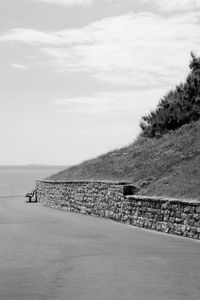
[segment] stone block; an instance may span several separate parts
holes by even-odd
[[[139,190],[136,186],[132,185],[124,185],[122,189],[124,190],[122,190],[123,196],[133,195],[136,194]]]

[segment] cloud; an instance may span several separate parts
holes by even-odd
[[[198,0],[143,0],[143,3],[147,3],[154,4],[162,11],[167,12],[174,12],[187,11],[185,12],[191,11],[195,11],[200,9],[200,1]]]
[[[48,32],[36,30],[35,29],[23,28],[16,28],[11,30],[0,36],[0,42],[17,42],[24,43],[30,45],[49,45],[60,46],[78,44],[89,42],[93,42],[94,38],[92,34],[91,36],[91,31],[90,26],[86,27],[82,28],[84,29],[71,29],[54,32],[52,31]]]
[[[36,0],[39,1],[44,2],[52,4],[67,6],[72,6],[79,5],[88,6],[92,5],[93,0]]]
[[[158,101],[163,94],[163,89],[153,89],[150,91],[142,91],[120,92],[114,92],[98,93],[88,96],[72,98],[60,98],[53,100],[54,107],[57,113],[66,114],[71,116],[74,115],[80,118],[96,117],[107,118],[118,117],[122,116],[125,117],[130,115],[132,116],[136,116],[138,123],[140,118],[143,114],[147,113],[155,107]]]
[[[9,65],[14,68],[23,70],[27,69],[27,66],[22,64],[16,63],[11,64]]]
[[[59,71],[74,72],[84,71],[90,74],[99,80],[110,82],[117,84],[126,85],[143,89],[163,86],[167,87],[184,78],[186,74],[190,50],[199,50],[200,34],[200,28],[199,23],[200,13],[191,12],[170,16],[161,16],[150,13],[132,13],[105,19],[92,23],[85,27],[52,32],[39,31],[32,29],[14,29],[0,36],[0,42],[19,42],[37,46],[44,55],[48,57],[50,64]]]
[[[200,8],[200,1],[198,0],[107,0],[109,4],[110,3],[121,7],[131,6],[133,10],[137,7],[138,8],[147,11],[157,11],[165,13],[180,13],[185,12],[198,11]]]
[[[61,45],[67,42],[63,40],[59,35],[59,33],[56,34],[52,32],[48,33],[47,32],[39,31],[34,29],[16,28],[17,29],[13,29],[6,33],[0,36],[0,41],[4,42],[8,41],[9,42],[19,42],[28,44],[33,45],[49,44],[54,45]]]
[[[160,10],[164,12],[184,12],[195,11],[200,9],[200,1],[198,0],[133,0],[107,0],[107,4],[112,4],[120,6],[132,3],[133,7],[138,6],[141,8],[146,8],[145,4],[146,4],[150,7],[156,7]],[[74,6],[78,5],[85,6],[90,6],[96,2],[98,0],[33,0],[36,1],[45,2],[51,4],[61,5],[66,6]],[[105,6],[105,1],[104,4]]]
[[[105,116],[106,113],[110,113],[111,109],[116,102],[117,101],[112,99],[110,94],[97,94],[95,95],[86,97],[82,97],[63,99],[64,98],[54,100],[54,104],[59,108],[56,112],[65,113],[87,115],[95,116],[99,115],[99,116],[103,114]]]
[[[200,35],[200,29],[198,21],[199,14],[194,13],[175,16],[167,18],[148,13],[134,14],[131,13],[126,15],[106,19],[102,21],[94,23],[83,29],[77,30],[76,34],[77,40],[73,42],[71,38],[72,34],[68,31],[69,37],[69,41],[68,46],[56,47],[43,47],[41,51],[49,56],[53,65],[58,69],[62,71],[67,70],[78,71],[80,70],[89,72],[98,79],[124,85],[124,84],[143,87],[166,85],[170,85],[175,82],[184,78],[189,58],[189,51],[199,49]],[[64,36],[67,38],[67,31]]]

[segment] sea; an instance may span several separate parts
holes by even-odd
[[[36,180],[44,179],[51,175],[67,168],[66,166],[46,166],[30,165],[28,166],[0,166],[0,197],[26,196],[24,195],[29,192],[30,192],[35,188],[35,184]]]

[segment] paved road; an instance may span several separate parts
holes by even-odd
[[[0,300],[74,300],[185,300],[200,299],[200,242],[136,228],[107,220],[83,215],[68,213],[44,207],[38,204],[26,204],[22,198],[4,199],[0,198]]]

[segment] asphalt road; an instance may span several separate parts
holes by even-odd
[[[64,212],[41,206],[40,204],[26,204],[23,198],[0,198],[0,300],[53,300],[177,300],[185,300],[200,299],[200,242],[193,240],[145,230],[103,219],[83,215]]]

